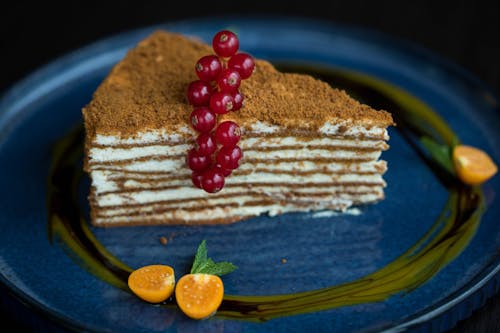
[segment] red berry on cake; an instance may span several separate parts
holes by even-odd
[[[224,176],[222,172],[219,168],[213,167],[205,171],[202,175],[201,179],[201,183],[202,189],[209,193],[215,193],[220,191],[224,186],[225,181]]]
[[[223,114],[227,113],[232,110],[233,106],[233,98],[231,94],[227,92],[215,92],[211,97],[209,102],[210,106],[210,109],[217,114]]]
[[[217,33],[214,37],[212,41],[212,46],[216,54],[221,57],[230,57],[234,55],[238,51],[239,45],[239,41],[237,37],[233,32],[226,30],[222,30]]]
[[[222,30],[215,35],[212,41],[212,45],[216,55],[207,55],[200,58],[195,65],[195,70],[199,80],[190,83],[187,94],[189,103],[195,106],[190,116],[190,121],[193,129],[200,133],[196,139],[196,148],[189,150],[187,157],[187,164],[192,171],[192,181],[194,186],[203,189],[211,194],[220,191],[224,185],[224,179],[231,174],[233,170],[237,168],[243,155],[242,150],[237,145],[241,136],[241,129],[234,121],[224,121],[213,131],[217,123],[217,115],[239,110],[243,105],[244,98],[239,89],[242,80],[250,77],[256,67],[253,58],[245,53],[237,53],[239,46],[238,38],[232,31]],[[212,164],[215,159],[217,164]],[[220,149],[216,151],[219,144]]]
[[[223,146],[228,147],[232,147],[236,145],[240,139],[241,135],[241,131],[239,126],[235,122],[231,121],[225,121],[220,123],[216,129],[215,134],[215,138],[217,142]]]
[[[187,90],[187,97],[190,104],[196,106],[205,106],[209,105],[212,89],[210,83],[201,80],[197,80],[190,83]]]
[[[213,154],[217,148],[215,139],[213,135],[208,133],[202,133],[196,138],[197,151],[200,155],[209,156]]]
[[[202,189],[202,184],[201,186],[202,178],[202,172],[193,171],[191,177],[193,185],[198,188]]]
[[[199,59],[195,66],[196,73],[200,79],[208,82],[213,81],[218,77],[222,70],[222,65],[220,60],[217,56],[213,55],[209,55],[203,57]]]
[[[237,91],[241,83],[241,78],[239,72],[235,70],[231,69],[224,69],[217,78],[217,81],[216,81],[220,91],[228,92],[233,93]]]
[[[192,149],[188,152],[187,159],[187,163],[189,167],[192,171],[201,171],[205,169],[211,164],[211,160],[210,156],[203,155],[194,149]]]
[[[220,164],[216,164],[216,166],[214,166],[220,170],[225,177],[229,176],[232,172],[233,171],[229,169],[225,169],[220,166]]]
[[[236,111],[242,108],[243,104],[244,97],[243,96],[239,91],[237,91],[232,95],[233,99],[233,106],[232,111]]]
[[[216,115],[207,107],[198,107],[193,110],[190,116],[190,118],[193,129],[201,133],[206,133],[212,131],[216,123]]]
[[[239,146],[227,147],[223,146],[219,151],[217,155],[217,163],[224,169],[234,170],[239,167],[239,163],[243,155],[242,151]]]
[[[241,79],[245,79],[249,78],[252,74],[255,68],[255,64],[253,58],[249,55],[245,53],[239,53],[234,55],[229,59],[228,64],[228,68],[238,71],[241,77]]]

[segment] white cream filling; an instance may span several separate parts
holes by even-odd
[[[175,143],[185,141],[185,134],[192,134],[193,130],[187,125],[178,129],[176,133],[167,132],[165,129],[155,130],[144,132],[140,132],[131,137],[121,138],[121,136],[97,134],[95,139],[95,143],[101,145],[128,145],[145,144],[161,142]],[[340,122],[335,124],[329,123],[325,123],[319,130],[320,133],[327,135],[365,136],[368,137],[382,137],[387,141],[389,138],[385,127],[371,126],[368,128],[362,126],[349,124],[348,122]],[[263,122],[256,122],[250,126],[250,131],[257,133],[271,134],[281,131],[280,127],[275,125],[267,124]],[[346,127],[347,131],[338,131],[342,127]]]
[[[132,191],[104,193],[96,197],[98,205],[102,207],[107,206],[116,206],[128,204],[143,204],[160,201],[177,200],[182,199],[187,200],[195,198],[203,199],[208,196],[205,192],[193,186],[190,180],[177,183],[178,187],[170,189],[153,189],[149,187],[142,189]],[[279,193],[286,193],[290,191],[290,187],[274,185],[275,181],[268,181],[269,185],[265,185],[261,188],[260,186],[251,186],[252,182],[246,182],[242,181],[235,183],[238,180],[233,180],[231,185],[228,177],[227,185],[223,190],[225,194],[232,193],[250,192],[259,193],[264,193],[268,195]],[[384,187],[385,183],[379,175],[378,182],[373,181],[377,185],[367,186],[369,190],[373,190],[373,186]],[[337,185],[333,185],[329,187],[315,187],[316,191],[334,191],[333,187]],[[316,186],[312,185],[307,188],[313,188]],[[110,187],[111,191],[117,190]],[[295,184],[300,184],[300,182],[295,182]],[[314,191],[309,193],[314,195]],[[319,181],[317,184],[322,185]]]
[[[306,172],[316,171],[321,172],[369,172],[374,173],[379,172],[384,173],[387,169],[387,163],[381,159],[377,161],[351,163],[321,162],[306,161],[286,162],[273,161],[273,163],[250,163],[244,162],[239,166],[238,170],[245,171],[258,169],[271,170],[269,171],[278,170],[293,172],[299,171]],[[118,177],[125,176],[119,171],[136,172],[156,172],[162,174],[144,174],[143,178],[161,178],[167,175],[174,176],[186,175],[190,173],[182,160],[157,160],[135,161],[122,165],[99,166],[99,171],[105,172],[108,177],[112,172]],[[95,169],[91,166],[91,170]],[[138,174],[135,177],[142,175]]]
[[[234,216],[249,217],[267,213],[272,216],[288,212],[319,210],[324,209],[333,209],[344,210],[353,204],[350,200],[338,199],[328,203],[320,203],[306,207],[289,204],[285,205],[277,204],[258,206],[249,206],[229,207],[221,208],[221,207],[196,210],[197,211],[188,211],[180,209],[169,211],[163,213],[146,216],[123,216],[96,218],[96,223],[105,223],[109,224],[116,223],[128,223],[149,221],[161,223],[170,220],[182,220],[189,224],[198,221],[206,221],[208,215],[213,220],[230,218]]]
[[[254,147],[262,148],[263,147],[272,147],[276,148],[281,146],[298,147],[291,151],[302,151],[300,150],[314,151],[320,149],[311,149],[311,147],[330,147],[373,148],[383,150],[387,150],[388,146],[383,140],[375,141],[366,140],[336,139],[326,138],[310,140],[298,140],[293,137],[284,137],[282,138],[243,138],[239,144],[243,151],[247,151],[251,152]],[[177,144],[173,145],[156,145],[136,147],[121,148],[111,147],[95,147],[91,148],[89,154],[90,160],[94,163],[143,158],[150,156],[172,156],[185,154],[194,146],[191,144]],[[326,150],[331,154],[332,150]],[[341,151],[340,148],[334,152]],[[266,152],[258,152],[263,154]]]
[[[352,126],[351,124],[344,122],[337,123],[326,123],[318,130],[322,133],[328,135],[334,135],[357,136],[362,135],[372,137],[383,137],[385,141],[390,139],[386,128],[384,127],[373,126],[368,129],[364,127],[358,126]],[[345,127],[347,129],[342,132],[339,131],[341,127]]]
[[[363,152],[344,150],[334,150],[336,151],[325,149],[312,149],[304,148],[302,149],[288,149],[272,151],[250,151],[252,150],[243,151],[245,158],[250,159],[310,159],[323,158],[327,159],[358,160],[377,160],[381,155],[381,151]]]
[[[317,174],[313,176],[298,176],[282,174],[256,172],[248,175],[235,175],[226,179],[226,184],[237,184],[246,183],[251,184],[256,182],[263,183],[286,183],[293,184],[310,182],[315,183],[344,182],[367,183],[375,183],[384,184],[381,175],[361,175],[345,174],[339,175]],[[154,182],[154,187],[160,187],[182,185],[186,185],[186,180],[182,179],[177,180],[159,181]],[[140,182],[136,180],[127,180],[124,184],[125,188],[151,188],[152,185],[148,182]],[[106,185],[103,183],[99,183],[103,189]]]
[[[179,203],[178,202],[161,204],[155,204],[153,203],[136,207],[130,207],[108,208],[100,211],[100,216],[124,216],[132,214],[151,215],[155,215],[155,213],[162,214],[169,210],[180,210],[200,206],[205,207],[209,205],[220,205],[222,204],[228,206],[232,204],[236,204],[239,206],[243,206],[253,201],[265,199],[265,197],[254,197],[246,195],[241,195],[228,198],[208,198],[201,203],[198,201],[187,201]],[[318,202],[320,201],[326,204],[340,200],[355,202],[368,202],[375,201],[382,198],[383,194],[380,189],[379,193],[353,194],[342,193],[340,194],[327,196],[317,197],[312,196],[307,198],[292,197],[288,199],[288,204],[293,204],[293,202]],[[158,213],[160,209],[165,210],[165,212]]]
[[[309,160],[319,158],[328,159],[351,160],[376,160],[381,156],[381,151],[363,151],[341,150],[341,148],[335,150],[321,149],[315,149],[301,148],[299,149],[287,149],[268,151],[261,151],[243,150],[243,155],[245,159],[269,160],[280,159],[298,159]],[[114,162],[122,160],[132,160],[142,158],[154,158],[160,160],[169,159],[169,155],[158,154],[150,155],[146,155],[147,153],[138,151],[136,154],[121,152],[115,156],[111,156],[111,153],[108,154],[106,159],[102,160],[106,155],[104,153],[100,160],[95,160],[91,154],[90,163],[105,163]],[[170,158],[171,168],[176,169],[184,165],[187,153],[186,149],[186,155],[179,154],[176,158]]]
[[[179,131],[180,133],[173,133],[164,129],[144,132],[139,132],[134,135],[130,137],[122,138],[118,136],[97,134],[95,139],[95,143],[99,145],[133,145],[147,143],[162,142],[166,142],[173,143],[186,141],[184,137],[181,133],[191,133],[193,131],[186,126]]]
[[[384,140],[374,140],[352,139],[342,139],[326,137],[318,139],[298,139],[294,137],[260,137],[262,138],[254,137],[249,137],[247,138],[243,136],[239,144],[242,149],[250,149],[253,147],[278,147],[282,146],[305,147],[321,146],[344,147],[352,147],[373,148],[385,150],[389,147]]]

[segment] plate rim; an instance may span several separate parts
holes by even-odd
[[[195,24],[200,26],[206,23],[212,22],[254,23],[260,21],[284,24],[287,29],[291,27],[290,21],[293,21],[293,26],[313,31],[317,29],[325,31],[329,34],[333,31],[347,32],[350,36],[362,36],[361,40],[377,44],[382,43],[391,47],[402,50],[412,50],[414,55],[450,72],[456,77],[488,93],[498,105],[500,99],[494,89],[462,66],[416,43],[385,33],[356,25],[342,24],[316,18],[307,18],[290,15],[250,15],[246,16],[232,15],[221,15],[168,21],[112,34],[65,53],[31,72],[0,94],[0,126],[3,130],[0,136],[0,144],[9,136],[11,127],[23,116],[18,113],[26,106],[44,96],[46,92],[32,89],[51,79],[58,78],[63,81],[70,80],[60,78],[62,74],[56,71],[63,64],[80,64],[92,56],[100,55],[102,51],[119,53],[122,48],[128,48],[132,40],[144,36],[156,29],[170,29]],[[459,315],[450,320],[446,329],[451,329],[459,321],[467,318],[487,300],[498,294],[500,287],[500,253],[489,264],[484,266],[466,285],[449,295],[443,300],[415,314],[394,322],[387,326],[378,329],[385,332],[398,332],[415,328],[431,328],[456,309]],[[29,309],[34,310],[68,329],[87,330],[97,332],[106,331],[93,325],[77,323],[66,316],[47,307],[19,288],[0,271],[0,282],[8,294],[14,297]],[[29,101],[20,103],[17,98],[29,92]],[[71,74],[78,76],[78,71]]]

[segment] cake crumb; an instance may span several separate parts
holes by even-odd
[[[287,263],[287,259],[286,258],[282,258],[281,261],[282,265],[283,264]]]
[[[159,239],[159,240],[162,245],[166,245],[168,242],[167,238],[163,236],[162,235]]]
[[[91,102],[82,109],[88,139],[93,140],[97,134],[114,135],[126,138],[141,132],[159,130],[188,137],[193,133],[184,131],[189,125],[187,114],[192,110],[186,99],[186,89],[190,82],[198,79],[192,66],[203,56],[212,52],[210,45],[193,41],[180,34],[158,30],[129,50],[123,60],[112,69],[110,74],[95,91]],[[376,110],[353,99],[343,90],[334,88],[327,83],[305,74],[279,72],[272,64],[264,60],[255,59],[257,71],[247,80],[241,90],[245,98],[245,106],[236,113],[232,112],[225,115],[222,120],[234,120],[243,128],[250,128],[259,121],[284,130],[318,130],[327,123],[340,124],[339,131],[346,130],[351,124],[365,126],[386,126],[394,124],[391,114],[382,110]],[[342,122],[347,120],[348,126]]]

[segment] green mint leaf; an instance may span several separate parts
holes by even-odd
[[[191,274],[201,273],[206,274],[210,274],[220,276],[233,272],[238,267],[228,262],[221,262],[215,263],[211,258],[207,258],[207,252],[206,243],[204,239],[198,248],[191,270]]]
[[[426,148],[434,160],[447,171],[452,174],[454,174],[454,168],[452,158],[451,148],[449,146],[440,144],[430,138],[425,136],[420,139],[421,144]]]
[[[215,264],[212,259],[208,258],[206,261],[196,268],[195,273],[204,273],[209,274],[208,271],[210,271]]]
[[[197,272],[201,266],[206,265],[207,259],[207,253],[206,242],[207,241],[203,240],[198,247],[192,267],[190,273],[193,274]]]
[[[210,259],[208,259],[207,263],[201,267],[200,268],[197,272],[199,273],[210,274],[220,276],[230,273],[236,269],[237,269],[237,266],[233,265],[232,263],[226,262],[220,262],[216,263],[214,262]]]
[[[218,262],[212,267],[210,272],[206,274],[210,274],[220,276],[228,274],[232,272],[238,268],[238,267],[233,264],[229,262]]]

